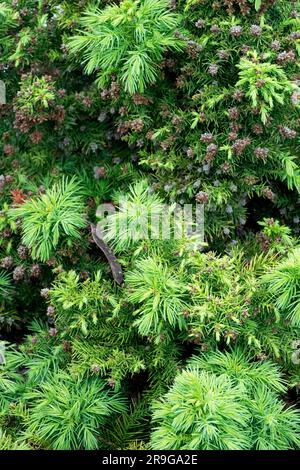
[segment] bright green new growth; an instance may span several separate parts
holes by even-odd
[[[196,369],[192,369],[183,372],[176,378],[173,386],[161,402],[155,403],[153,417],[156,428],[152,434],[152,449],[189,450],[236,450],[249,448],[250,440],[246,427],[249,416],[247,409],[241,398],[242,392],[240,387],[234,385],[230,379],[224,376],[219,377]]]
[[[22,241],[27,247],[31,249],[32,258],[46,262],[53,253],[64,237],[70,241],[75,238],[80,238],[80,229],[85,227],[86,223],[84,212],[84,205],[80,185],[74,178],[70,180],[64,178],[60,182],[55,184],[41,196],[30,199],[20,206],[10,210],[10,214],[14,219],[21,218],[22,222]]]
[[[5,370],[5,366],[3,363],[6,359],[6,352],[3,348],[3,344],[4,343],[0,342],[0,408],[1,412],[8,409],[9,405],[13,399],[15,393],[18,387],[18,382],[20,382],[20,378],[16,373],[10,374]]]
[[[284,387],[276,365],[269,362],[255,364],[240,349],[231,353],[214,352],[207,355],[193,358],[188,368],[176,377],[173,386],[161,401],[154,403],[153,421],[156,426],[152,434],[152,445],[153,449],[226,450],[248,449],[265,450],[285,450],[299,447],[300,439],[299,427],[300,421],[299,409],[284,409],[284,405],[273,390],[284,392]]]
[[[7,5],[3,2],[1,2],[0,5],[0,21],[1,19],[0,28],[0,32],[2,32],[2,28],[4,32],[5,31],[5,27],[10,26],[16,18],[11,7]]]
[[[8,450],[12,451],[23,450],[30,450],[30,446],[25,442],[21,441],[19,442],[15,440],[0,429],[0,451],[4,450],[8,451]]]
[[[265,387],[257,387],[253,395],[253,399],[249,402],[249,409],[251,413],[252,448],[256,450],[279,450],[298,449],[300,444],[300,416],[299,409],[290,408],[286,409],[284,403],[277,398],[275,394],[271,393]]]
[[[47,80],[44,76],[40,78],[29,74],[25,81],[21,82],[21,87],[17,101],[19,108],[28,112],[32,115],[39,112],[44,109],[46,109],[49,107],[49,103],[55,99],[55,95],[53,91],[53,84]]]
[[[70,328],[76,330],[81,329],[84,335],[88,335],[88,324],[96,325],[106,299],[105,287],[106,283],[101,278],[101,271],[95,273],[94,279],[89,278],[82,283],[75,271],[69,271],[61,274],[51,290],[51,300],[53,304],[58,306],[55,317],[57,325],[61,326],[68,322]]]
[[[96,377],[82,379],[70,377],[67,373],[61,372],[52,376],[37,389],[27,393],[26,397],[31,403],[31,412],[28,417],[26,431],[28,436],[34,436],[51,448],[60,450],[83,449],[90,450],[98,448],[98,438],[101,438],[101,428],[113,414],[123,412],[126,408],[124,400],[118,395],[106,390],[105,382]]]
[[[141,335],[147,335],[151,333],[160,334],[165,326],[176,327],[182,330],[186,327],[183,313],[186,303],[187,286],[168,266],[164,265],[157,259],[148,257],[148,258],[140,260],[138,266],[132,271],[127,274],[126,281],[129,287],[129,301],[133,303],[142,304],[140,308],[135,311],[140,316],[135,322]]]
[[[159,69],[158,65],[163,57],[163,53],[169,49],[180,50],[182,46],[180,41],[173,36],[179,21],[179,16],[170,12],[168,0],[126,0],[117,5],[108,6],[102,10],[95,9],[87,12],[81,22],[84,28],[80,35],[70,38],[70,50],[74,53],[82,52],[86,72],[90,74],[100,69],[98,84],[105,85],[111,74],[117,73],[126,90],[131,94],[138,92],[143,92],[146,86],[156,81]]]
[[[240,70],[239,74],[240,80],[236,83],[236,87],[240,87],[246,89],[246,95],[251,101],[253,108],[259,107],[262,123],[266,124],[269,112],[274,108],[275,102],[276,102],[283,106],[287,95],[291,93],[297,87],[289,81],[283,69],[277,65],[269,62],[260,62],[260,59],[256,51],[252,53],[253,58],[242,58],[239,65],[237,66]]]
[[[130,186],[127,194],[121,193],[116,193],[114,198],[118,211],[112,214],[107,216],[103,222],[103,232],[106,242],[112,245],[117,251],[121,251],[132,246],[138,241],[151,239],[159,236],[159,233],[154,233],[154,230],[161,230],[161,224],[164,219],[165,222],[168,215],[169,208],[158,195],[149,193],[149,183],[145,180],[141,180]]]
[[[259,221],[258,224],[263,228],[262,232],[270,241],[270,250],[285,253],[287,247],[292,247],[294,242],[291,233],[291,229],[287,226],[280,224],[279,220],[269,219],[264,219],[263,221]]]
[[[105,241],[110,245],[118,252],[137,247],[138,253],[140,250],[139,243],[150,248],[156,244],[165,246],[173,244],[179,252],[188,248],[192,250],[196,245],[197,249],[202,242],[201,234],[189,234],[188,231],[197,225],[192,219],[189,223],[175,204],[167,205],[159,195],[151,192],[149,188],[149,183],[145,178],[129,186],[127,194],[116,192],[113,198],[115,206],[118,209],[100,221],[100,225]]]
[[[278,263],[273,270],[262,277],[262,284],[267,286],[268,291],[271,296],[272,300],[279,311],[290,320],[292,324],[298,327],[300,326],[300,249],[296,248],[285,260]]]
[[[229,352],[216,351],[206,355],[196,356],[191,359],[189,363],[193,366],[196,366],[208,372],[219,374],[225,374],[238,385],[243,385],[248,389],[252,387],[254,391],[256,387],[264,386],[281,393],[285,391],[286,387],[280,375],[279,367],[270,361],[258,362],[251,362],[251,356],[245,352],[240,348],[236,348]]]

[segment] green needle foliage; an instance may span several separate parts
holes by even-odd
[[[97,71],[99,75],[98,83],[104,86],[111,74],[116,72],[125,90],[132,94],[138,92],[143,92],[148,84],[152,84],[156,81],[159,70],[159,64],[166,50],[180,50],[182,46],[180,41],[173,36],[179,22],[179,16],[170,11],[169,2],[165,0],[126,0],[117,5],[108,6],[102,10],[96,9],[86,12],[81,22],[84,29],[81,34],[70,39],[69,44],[72,53],[82,53],[86,72],[91,73]]]
[[[129,287],[129,294],[128,298],[130,302],[143,304],[135,312],[139,317],[135,322],[141,335],[148,335],[152,333],[159,335],[164,329],[165,325],[175,328],[177,327],[181,330],[186,328],[183,312],[186,305],[186,298],[187,288],[183,281],[167,266],[164,266],[160,261],[153,258],[141,259],[135,270],[127,274],[126,281]]]
[[[6,28],[12,25],[16,19],[16,17],[13,13],[13,11],[10,5],[6,4],[6,2],[1,2],[0,5],[0,17],[1,21],[0,26],[0,32],[5,32]]]
[[[279,393],[285,392],[286,387],[280,375],[280,371],[278,366],[270,361],[258,362],[251,361],[251,355],[240,348],[236,348],[230,352],[224,352],[218,351],[197,357],[196,355],[189,363],[197,367],[208,372],[227,375],[231,379],[235,381],[237,385],[243,385],[254,390],[258,387],[267,387]]]
[[[253,398],[249,404],[252,418],[251,426],[252,434],[251,439],[253,443],[253,448],[257,450],[283,450],[299,448],[300,442],[300,417],[299,410],[290,408],[286,409],[284,403],[278,400],[275,395],[269,392],[266,388],[258,387],[253,396]]]
[[[47,261],[54,252],[62,238],[66,238],[69,241],[80,237],[80,229],[86,227],[86,221],[84,215],[84,207],[82,194],[80,185],[74,178],[70,180],[65,178],[58,183],[54,184],[52,188],[47,190],[45,194],[28,200],[18,207],[11,209],[10,214],[13,219],[21,218],[22,222],[22,241],[31,251],[33,259],[38,259],[42,261]]]
[[[259,363],[254,364],[240,352],[234,352],[232,356],[228,353],[213,353],[203,357],[195,358],[187,369],[177,376],[172,387],[162,400],[154,404],[153,413],[155,428],[152,434],[152,445],[154,449],[164,448],[174,450],[192,449],[193,450],[235,449],[277,450],[298,448],[300,436],[299,428],[300,418],[299,410],[285,408],[283,404],[271,389],[277,387],[277,392],[283,390],[279,374],[274,365],[267,363],[263,364]],[[261,379],[269,375],[270,383]]]
[[[66,326],[71,329],[75,329],[75,333],[79,328],[86,336],[90,327],[97,324],[99,314],[105,313],[106,308],[112,307],[109,303],[109,294],[105,288],[107,283],[101,279],[101,271],[96,272],[94,279],[89,278],[82,283],[74,270],[61,274],[52,289],[50,294],[52,305],[55,305],[56,309],[55,317],[57,325],[62,328]]]
[[[167,221],[171,213],[170,209],[157,194],[151,194],[149,190],[149,183],[145,180],[141,180],[130,186],[127,194],[117,192],[113,198],[117,209],[114,213],[109,215],[102,221],[104,238],[107,242],[112,244],[117,251],[122,251],[130,247],[137,245],[137,241],[144,240],[148,240],[150,244],[150,239],[155,237],[159,239],[161,235],[162,225],[163,221]]]
[[[194,369],[182,372],[176,379],[173,386],[161,402],[154,405],[153,417],[155,428],[152,434],[152,448],[157,449],[184,450],[227,450],[249,449],[250,441],[246,428],[249,415],[247,408],[241,399],[241,389],[233,385],[232,381],[224,376],[219,377]]]
[[[22,87],[19,93],[18,100],[18,107],[22,110],[32,115],[41,111],[48,108],[50,102],[54,101],[55,95],[53,92],[53,86],[47,82],[45,77],[40,78],[29,75],[22,83]]]
[[[9,451],[29,450],[31,449],[29,445],[25,442],[24,441],[16,442],[14,438],[13,437],[8,435],[0,429],[0,451]]]
[[[2,270],[0,270],[0,300],[2,300],[9,295],[12,289],[11,278],[9,274]]]
[[[259,108],[261,119],[264,124],[266,124],[269,112],[273,109],[276,102],[283,105],[293,90],[298,88],[288,80],[283,69],[277,65],[261,61],[256,51],[254,51],[249,58],[242,58],[237,67],[240,69],[239,76],[240,80],[236,83],[236,87],[240,87],[246,91],[246,95],[250,100],[253,108]]]
[[[26,430],[27,435],[32,435],[51,448],[60,450],[73,449],[83,449],[90,450],[99,448],[97,437],[101,437],[101,428],[114,414],[123,412],[126,408],[123,397],[112,393],[106,389],[105,383],[96,378],[85,380],[71,377],[67,374],[61,372],[52,376],[38,388],[27,393],[26,399],[30,401],[31,412],[28,418]]]
[[[277,309],[296,326],[300,326],[300,250],[296,249],[284,260],[274,267],[270,273],[268,273],[262,277],[262,282],[267,288],[273,302]]]
[[[18,388],[18,383],[20,379],[17,374],[9,373],[2,364],[1,360],[0,366],[0,407],[1,413],[7,410]],[[4,351],[0,350],[2,354],[0,355],[2,360],[3,352]]]

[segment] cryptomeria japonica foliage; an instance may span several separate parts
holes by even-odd
[[[300,78],[299,71],[300,37],[299,1],[276,0],[77,0],[72,2],[53,0],[5,0],[0,2],[0,80],[5,83],[6,101],[0,107],[0,449],[117,449],[226,450],[237,449],[300,449],[299,389],[300,385],[300,265],[299,250],[300,214]],[[204,206],[204,240],[182,234],[163,238],[150,225],[149,214],[165,223],[173,220],[176,209],[186,203]],[[103,223],[103,242],[111,251],[102,252],[89,227],[99,221],[97,207],[104,202],[112,211]],[[122,272],[122,282],[116,283],[106,254],[113,252]]]

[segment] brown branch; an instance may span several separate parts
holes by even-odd
[[[122,285],[124,280],[123,271],[122,273],[122,268],[116,257],[109,246],[105,243],[103,239],[99,238],[96,232],[96,227],[94,224],[90,224],[91,230],[91,232],[93,239],[96,244],[100,249],[105,256],[110,266],[114,280],[118,285]]]

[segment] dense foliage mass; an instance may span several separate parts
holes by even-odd
[[[272,0],[98,0],[1,0],[0,5],[0,90],[6,89],[6,101],[0,96],[0,449],[189,449],[193,450],[254,449],[300,449],[299,391],[300,387],[300,113],[300,1]],[[204,205],[205,242],[201,250],[191,237],[137,237],[142,215],[150,212],[165,219],[171,218],[176,203]],[[91,224],[97,223],[97,208],[102,202],[117,209],[107,217],[104,252],[91,232]],[[113,230],[125,218],[133,224],[134,232]],[[111,268],[121,265],[125,282],[115,282]]]

